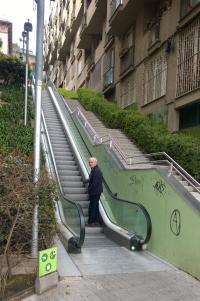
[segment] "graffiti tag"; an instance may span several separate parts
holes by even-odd
[[[170,227],[171,231],[175,236],[179,236],[181,228],[181,218],[180,211],[177,209],[175,209],[172,213],[170,219]]]
[[[163,195],[164,191],[165,191],[166,187],[165,183],[160,180],[156,182],[154,186],[153,184],[153,187],[155,191],[156,192],[157,192],[161,195]]]
[[[144,179],[142,176],[138,177],[135,175],[134,175],[130,177],[130,181],[129,185],[131,185],[139,187],[139,189],[143,191]]]

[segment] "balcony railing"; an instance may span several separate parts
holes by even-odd
[[[118,7],[122,5],[123,4],[123,0],[111,0],[111,4],[109,5],[111,5],[110,12],[111,13],[110,17],[112,17],[113,13],[114,14]]]
[[[133,46],[129,48],[128,47],[125,51],[124,49],[124,53],[121,55],[120,66],[120,75],[121,75],[129,69],[129,68],[134,66],[134,48]]]

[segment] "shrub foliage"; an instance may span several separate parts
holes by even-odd
[[[81,103],[85,108],[86,110],[90,110],[96,113],[103,122],[109,127],[122,129],[132,141],[133,141],[147,153],[165,152],[169,155],[197,179],[200,180],[200,143],[199,139],[183,134],[170,133],[167,129],[166,126],[158,122],[151,118],[144,115],[133,107],[133,108],[126,110],[121,109],[115,104],[106,100],[103,96],[92,90],[83,88],[78,90],[78,96]]]
[[[17,57],[11,56],[6,55],[0,52],[0,80],[4,80],[3,81],[5,85],[12,84],[20,84],[24,83],[25,73],[25,64],[18,59]]]

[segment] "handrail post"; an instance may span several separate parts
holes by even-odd
[[[169,177],[172,173],[173,169],[173,162],[171,162],[170,164]]]

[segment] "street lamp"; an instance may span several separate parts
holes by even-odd
[[[27,126],[27,114],[28,96],[28,73],[29,55],[29,32],[32,32],[32,24],[28,21],[24,23],[24,31],[22,33],[23,38],[26,37],[26,65],[25,82],[25,101],[24,118],[24,125]]]
[[[23,48],[23,55],[24,53],[24,48],[25,40],[27,33],[26,31],[23,31],[22,34]]]
[[[41,105],[42,83],[43,61],[43,42],[44,34],[43,30],[44,26],[44,6],[45,0],[34,0],[37,4],[37,22],[36,45],[36,67],[35,90],[35,118],[34,141],[34,152],[33,181],[36,186],[40,176],[40,152],[41,130]],[[37,258],[38,254],[38,204],[36,204],[34,210],[33,222],[32,235],[32,257]],[[49,1],[55,1],[51,0]]]

